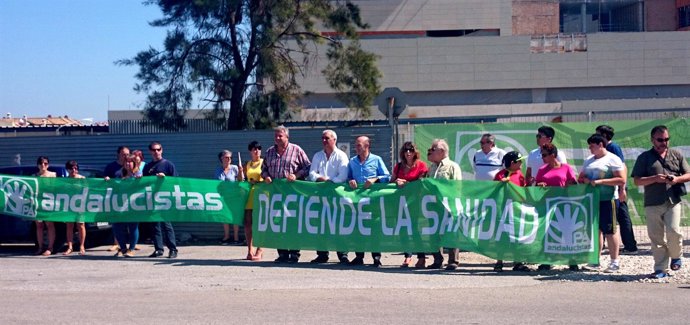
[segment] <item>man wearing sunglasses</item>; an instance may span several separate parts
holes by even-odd
[[[154,141],[149,144],[149,150],[152,157],[152,161],[146,164],[143,171],[143,176],[155,176],[159,177],[174,176],[178,176],[176,169],[174,164],[168,160],[163,158],[163,150],[162,145],[158,142]],[[159,257],[164,254],[163,247],[164,241],[169,250],[168,258],[176,258],[178,254],[175,235],[172,223],[168,222],[156,222],[154,225],[154,243],[155,251],[148,257]]]
[[[536,142],[538,147],[530,152],[527,158],[526,165],[526,171],[525,176],[528,186],[534,185],[537,172],[544,163],[541,154],[542,146],[552,143],[556,131],[550,126],[543,126],[537,129]],[[561,163],[567,164],[567,159],[562,150],[558,150],[556,159]]]
[[[685,184],[690,178],[690,167],[680,152],[669,147],[670,138],[668,128],[662,124],[651,129],[651,140],[653,147],[639,155],[632,170],[635,186],[644,186],[644,205],[647,228],[654,260],[654,269],[653,278],[663,278],[668,276],[668,268],[674,271],[680,270],[682,263],[682,242],[683,238],[680,232],[681,207],[680,203],[682,195],[685,195]]]

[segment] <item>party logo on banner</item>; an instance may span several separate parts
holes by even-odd
[[[592,194],[578,197],[556,197],[547,199],[546,206],[546,228],[544,244],[544,253],[575,254],[592,251],[594,248],[594,230],[598,231],[598,227],[593,227],[593,211],[588,208],[594,205]]]
[[[16,177],[0,176],[0,188],[3,194],[5,204],[4,205],[3,213],[20,217],[32,218],[36,217],[38,185],[36,178],[22,178]]]

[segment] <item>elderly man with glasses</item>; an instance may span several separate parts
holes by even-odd
[[[428,176],[431,178],[437,179],[462,180],[462,173],[459,165],[455,162],[449,159],[449,146],[444,139],[435,139],[432,143],[431,147],[428,151],[427,159],[432,163]],[[445,270],[456,270],[458,266],[459,248],[451,248],[448,254],[448,264]],[[433,264],[429,265],[428,268],[441,268],[443,263],[443,257],[440,251],[433,254],[434,260]]]
[[[482,180],[493,181],[495,176],[503,167],[503,157],[506,153],[505,151],[495,146],[495,136],[489,133],[487,133],[482,135],[480,142],[481,149],[476,152],[473,158],[473,165],[475,173],[475,180]]]

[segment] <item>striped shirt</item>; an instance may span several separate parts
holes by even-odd
[[[308,157],[301,147],[292,143],[288,143],[285,152],[281,155],[279,154],[275,145],[270,147],[267,151],[263,161],[262,170],[262,178],[270,177],[274,179],[279,179],[286,178],[290,174],[294,174],[297,179],[305,179],[309,173],[310,167],[310,161]]]

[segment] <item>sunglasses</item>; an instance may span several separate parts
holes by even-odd
[[[151,148],[148,150],[153,151],[157,151],[155,152],[159,151],[162,151],[162,148]]]
[[[254,147],[250,149],[250,151],[257,150],[262,150],[262,147],[260,146],[256,146],[258,147]]]
[[[405,148],[404,147],[403,152],[409,153],[413,153],[416,151],[412,148]]]
[[[668,138],[656,138],[655,140],[658,142],[668,142],[670,141],[670,137],[666,137]]]
[[[428,150],[429,153],[436,151],[441,149],[440,148],[434,147],[430,148]]]

